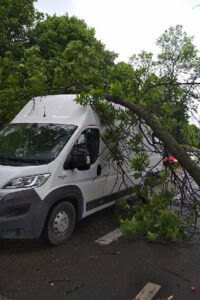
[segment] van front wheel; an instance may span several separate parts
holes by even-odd
[[[48,219],[46,226],[46,236],[51,245],[58,245],[69,239],[74,229],[76,222],[76,212],[74,206],[69,202],[61,202],[53,209]]]

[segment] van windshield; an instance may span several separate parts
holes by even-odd
[[[0,131],[0,164],[9,165],[22,165],[45,164],[50,162],[55,159],[66,144],[78,126],[73,125],[51,124],[22,123],[24,124],[11,124]]]

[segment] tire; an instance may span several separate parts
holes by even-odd
[[[76,213],[74,205],[69,202],[65,201],[64,201],[55,206],[54,208],[51,212],[46,224],[45,233],[47,239],[50,244],[55,246],[59,245],[69,239],[75,227],[76,221]]]

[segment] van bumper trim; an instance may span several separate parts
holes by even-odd
[[[34,189],[30,189],[17,192],[12,192],[4,196],[0,201],[0,238],[33,238],[38,237],[41,233],[44,223],[48,208],[47,204],[44,203]]]

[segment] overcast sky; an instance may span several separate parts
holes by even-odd
[[[155,41],[169,26],[173,26],[177,24],[182,24],[186,32],[190,35],[195,36],[195,43],[200,49],[200,0],[38,0],[35,6],[40,11],[50,14],[62,15],[67,13],[71,16],[74,15],[81,19],[85,20],[89,27],[94,27],[96,31],[96,37],[102,41],[109,50],[113,50],[119,54],[119,60],[127,61],[130,56],[143,50],[150,51],[156,53],[157,49],[155,45]]]

